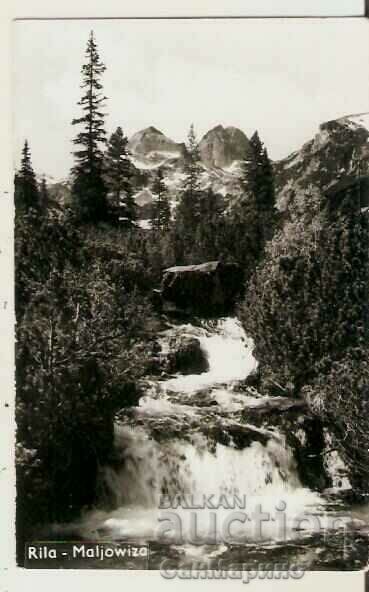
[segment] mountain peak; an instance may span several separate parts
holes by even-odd
[[[222,168],[230,166],[234,161],[244,159],[249,149],[249,141],[245,134],[239,129],[235,127],[228,127],[218,124],[204,135],[199,145],[201,159],[206,166],[211,167]]]
[[[216,125],[213,129],[212,127],[211,131],[210,129],[208,133],[215,132],[215,131],[224,132],[225,129],[223,125],[221,124]]]
[[[137,133],[141,133],[142,135],[151,134],[158,134],[162,136],[164,136],[163,132],[162,132],[153,126],[150,126],[144,129]]]
[[[169,160],[182,157],[185,151],[185,146],[175,142],[166,136],[159,130],[153,126],[150,126],[135,133],[129,140],[128,146],[130,151],[134,158],[138,159],[136,165],[140,168],[149,168],[158,166]]]
[[[339,119],[330,121],[323,123],[319,126],[319,133],[328,133],[332,135],[346,135],[348,134],[362,140],[369,136],[368,128],[365,125],[365,121],[357,121],[353,119],[347,117]]]

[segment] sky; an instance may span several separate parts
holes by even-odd
[[[152,124],[175,141],[185,141],[190,125],[194,123],[198,138],[218,124],[240,127],[249,137],[257,128],[273,160],[284,158],[316,134],[320,123],[346,114],[369,111],[369,23],[368,19],[246,20],[229,19],[211,20],[147,20],[88,20],[18,21],[13,24],[13,94],[14,166],[18,167],[24,138],[28,138],[35,172],[59,178],[66,178],[73,163],[72,140],[78,131],[70,122],[81,114],[77,103],[81,95],[81,80],[80,71],[90,30],[94,30],[101,58],[107,68],[102,80],[106,97],[106,129],[110,135],[119,124],[128,136]]]

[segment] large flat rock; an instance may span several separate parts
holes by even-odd
[[[236,264],[217,261],[211,261],[196,265],[177,266],[169,268],[164,271],[161,290],[161,296],[164,306],[168,305],[180,310],[206,316],[225,314],[230,312],[243,287],[243,274],[241,268]]]

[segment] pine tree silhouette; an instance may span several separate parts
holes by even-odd
[[[104,127],[104,121],[105,115],[101,110],[103,104],[106,99],[102,92],[102,86],[99,80],[106,69],[99,56],[93,32],[91,32],[87,45],[86,54],[87,61],[82,67],[82,82],[81,87],[85,92],[78,104],[82,109],[84,115],[73,120],[71,125],[82,125],[82,130],[72,142],[82,148],[74,152],[76,164],[72,170],[73,180],[72,192],[75,208],[81,221],[86,222],[96,222],[107,218],[107,189],[103,177],[103,153],[101,148],[106,142],[106,133]]]
[[[27,140],[26,139],[22,151],[22,157],[20,170],[15,174],[15,203],[16,209],[24,209],[28,211],[32,208],[39,209],[40,205],[39,196],[39,192],[36,177],[32,166],[30,148]]]
[[[168,230],[170,224],[171,214],[170,207],[168,199],[166,186],[163,179],[163,171],[159,168],[158,170],[152,186],[152,193],[156,196],[156,200],[153,205],[152,220],[152,227],[159,231],[163,231]]]
[[[121,127],[118,127],[109,140],[105,162],[106,176],[108,188],[112,193],[114,201],[113,209],[115,218],[121,222],[123,222],[127,225],[131,226],[136,218],[136,205],[133,196],[131,179],[132,175],[132,166],[129,159],[128,148],[128,139],[124,134]]]

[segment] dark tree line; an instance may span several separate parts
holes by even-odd
[[[175,214],[173,241],[176,262],[190,264],[212,259],[223,259],[238,263],[244,269],[246,279],[263,256],[265,245],[272,238],[277,218],[275,207],[275,196],[272,166],[265,148],[256,132],[250,142],[250,149],[245,156],[240,177],[241,193],[237,202],[229,208],[226,200],[214,192],[211,187],[204,185],[202,177],[203,168],[200,159],[199,150],[193,126],[191,126],[187,144],[187,157],[184,168],[185,176],[182,189],[179,194],[179,201]]]

